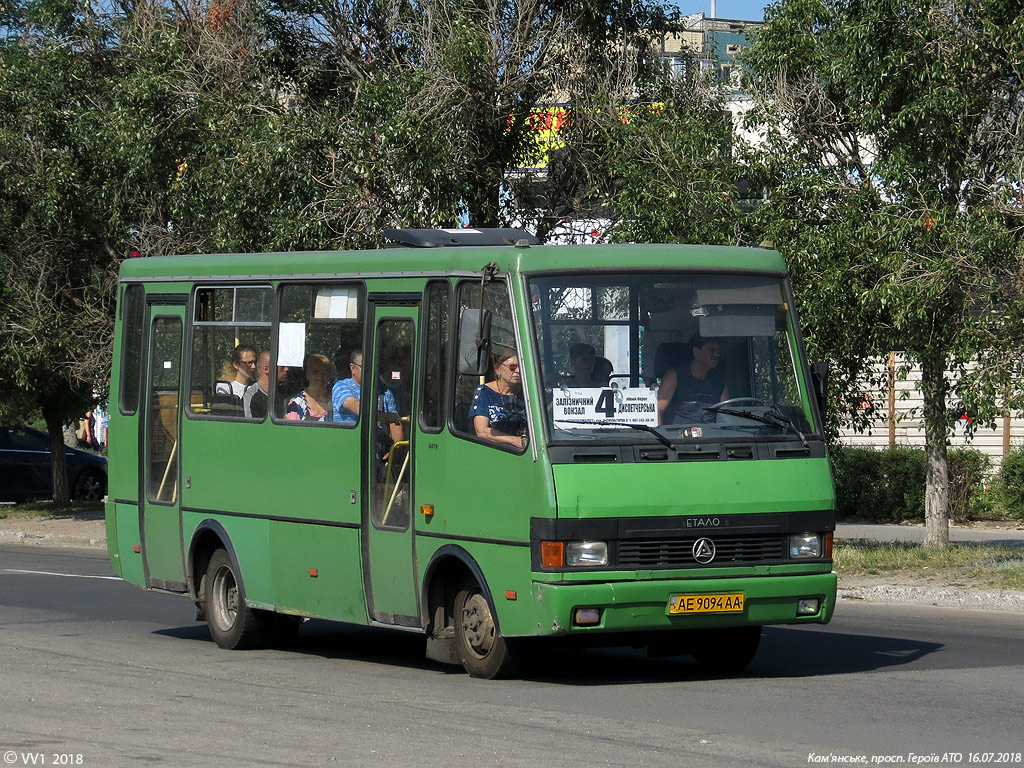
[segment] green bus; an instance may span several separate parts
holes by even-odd
[[[521,230],[389,230],[396,247],[372,251],[200,255],[130,259],[121,266],[111,386],[107,538],[114,574],[143,588],[188,595],[221,648],[249,648],[290,642],[306,617],[392,628],[426,635],[427,656],[485,678],[509,675],[533,642],[645,646],[652,655],[691,655],[708,670],[735,671],[754,657],[764,624],[827,624],[836,604],[833,564],[834,498],[820,415],[823,379],[808,368],[784,261],[771,249],[681,245],[544,246]]]

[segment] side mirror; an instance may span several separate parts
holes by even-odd
[[[812,382],[820,414],[825,417],[828,399],[828,387],[829,367],[828,363],[822,362],[811,364]]]
[[[480,309],[470,308],[465,309],[460,319],[459,334],[458,367],[459,373],[463,375],[485,375],[489,366],[491,339],[491,327],[492,317],[491,312],[485,310],[482,314],[482,325]]]

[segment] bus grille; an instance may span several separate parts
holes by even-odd
[[[618,540],[618,567],[634,569],[657,568],[718,567],[737,565],[751,565],[782,561],[784,557],[785,538],[777,534],[768,536],[758,535],[716,535],[709,537],[714,543],[716,551],[714,560],[706,565],[697,562],[693,556],[693,546],[700,537]]]

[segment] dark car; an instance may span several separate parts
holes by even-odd
[[[24,426],[0,427],[0,501],[20,501],[33,498],[52,499],[52,487],[50,461],[50,437],[43,432]],[[73,499],[93,501],[102,499],[106,493],[107,483],[107,458],[86,451],[65,447],[69,487]]]

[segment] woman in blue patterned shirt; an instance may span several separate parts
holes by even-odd
[[[522,380],[517,356],[508,354],[496,357],[494,364],[495,379],[476,388],[469,413],[476,436],[483,439],[519,449],[525,447],[526,412],[522,394]]]

